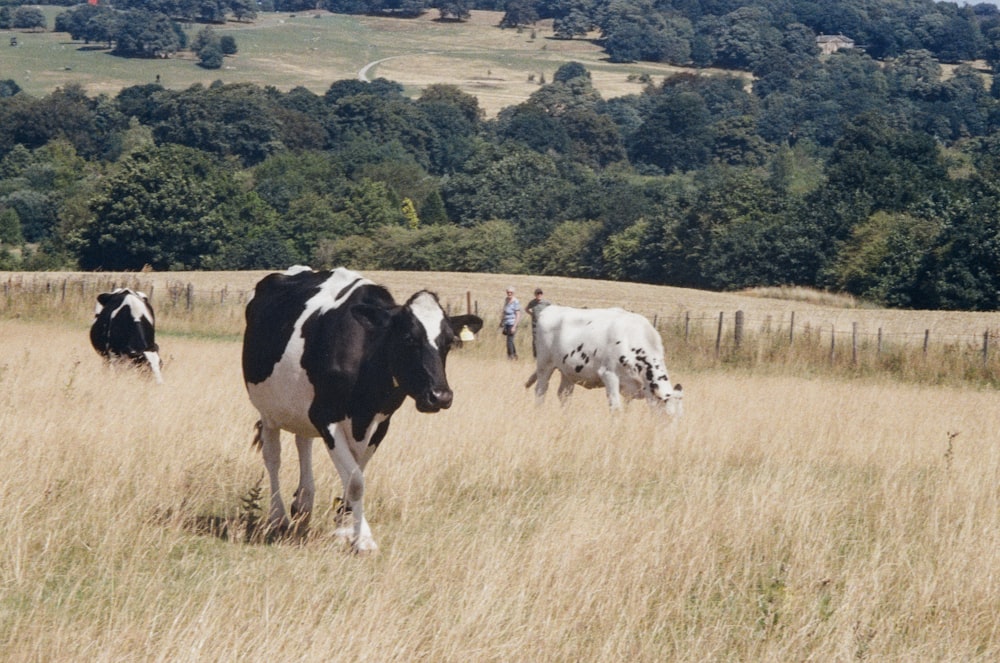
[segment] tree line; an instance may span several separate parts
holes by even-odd
[[[964,64],[949,72],[926,50],[908,51],[890,61],[878,61],[859,49],[818,58],[812,33],[789,28],[786,38],[814,43],[796,61],[762,75],[672,76],[628,96],[605,99],[592,87],[589,70],[577,63],[565,64],[527,99],[486,120],[475,98],[450,85],[431,85],[411,99],[395,81],[335,80],[325,92],[218,83],[173,91],[151,83],[96,97],[71,84],[38,99],[21,92],[15,80],[0,80],[0,266],[9,269],[268,269],[303,263],[373,269],[520,272],[614,279],[717,289],[770,285],[800,285],[844,291],[883,305],[915,308],[996,309],[1000,290],[1000,99],[982,72]]]

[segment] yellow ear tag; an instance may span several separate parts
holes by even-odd
[[[475,337],[474,333],[470,329],[466,324],[461,330],[459,334],[460,341],[467,342],[474,341]]]

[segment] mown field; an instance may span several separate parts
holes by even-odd
[[[72,42],[66,33],[0,31],[2,77],[13,79],[26,92],[39,97],[69,83],[81,84],[87,93],[115,95],[123,87],[160,81],[166,88],[183,89],[195,84],[209,85],[215,81],[273,86],[284,91],[300,86],[322,95],[335,80],[355,79],[366,65],[377,63],[365,72],[369,79],[384,77],[402,84],[408,95],[417,96],[429,83],[453,84],[476,96],[489,117],[504,107],[522,102],[544,81],[550,82],[558,67],[573,60],[587,66],[596,88],[606,97],[642,92],[642,85],[634,79],[642,74],[656,81],[683,68],[653,63],[617,64],[608,62],[599,47],[587,40],[553,40],[550,21],[524,31],[498,29],[502,12],[474,11],[470,20],[459,24],[437,21],[437,10],[411,20],[339,15],[317,11],[296,14],[263,12],[252,24],[233,23],[215,29],[220,34],[233,34],[240,52],[226,59],[223,69],[205,70],[197,65],[197,57],[186,51],[166,59],[144,60],[116,58],[97,45]],[[66,8],[45,7],[50,31],[56,15]],[[8,35],[17,37],[18,47],[8,47]],[[191,38],[202,26],[187,26]]]
[[[4,308],[0,318],[0,624],[0,660],[22,661],[371,660],[386,661],[810,661],[990,661],[1000,656],[1000,455],[996,390],[970,384],[932,385],[898,381],[886,374],[850,378],[816,371],[774,373],[737,364],[690,361],[682,348],[668,345],[668,366],[687,391],[685,417],[667,422],[638,405],[611,416],[600,392],[579,391],[564,409],[552,399],[538,408],[522,386],[530,365],[503,360],[502,338],[489,330],[448,360],[456,405],[446,412],[424,416],[405,404],[368,471],[367,506],[380,554],[357,559],[334,541],[332,499],[340,491],[331,463],[317,447],[318,512],[305,539],[270,544],[246,540],[246,526],[267,499],[262,462],[250,445],[254,416],[239,374],[241,320],[236,281],[252,283],[259,274],[205,274],[197,287],[228,284],[230,297],[192,312],[167,304],[166,286],[155,285],[167,383],[159,387],[133,371],[104,368],[86,340],[92,304],[66,296],[58,313],[42,304]],[[543,281],[546,289],[581,306],[606,303],[721,307],[714,294],[568,279]],[[377,274],[401,299],[425,282],[463,303],[471,275]],[[480,276],[474,297],[499,304],[508,281],[525,294],[535,281],[526,277]],[[297,462],[286,448],[284,485],[293,490]]]

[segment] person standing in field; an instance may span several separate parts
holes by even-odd
[[[501,324],[502,332],[506,338],[507,359],[514,360],[518,358],[514,339],[518,324],[521,318],[522,312],[521,306],[514,294],[514,288],[511,286],[506,289],[506,297],[502,308],[501,319]]]
[[[525,311],[531,316],[532,324],[532,356],[537,358],[536,345],[536,326],[538,314],[551,303],[547,300],[543,299],[543,290],[537,287],[534,292],[534,297],[525,307]]]

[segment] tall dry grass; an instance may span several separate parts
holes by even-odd
[[[965,387],[920,386],[887,380],[754,374],[724,366],[671,371],[687,389],[686,416],[670,424],[637,405],[611,416],[601,392],[579,390],[564,409],[552,398],[539,408],[522,386],[530,364],[504,361],[501,338],[487,335],[448,360],[456,404],[447,412],[423,416],[406,403],[369,468],[367,506],[380,553],[370,559],[353,557],[334,541],[332,499],[340,491],[332,465],[317,444],[318,510],[307,538],[268,545],[245,542],[245,521],[268,496],[256,493],[264,466],[249,444],[254,414],[240,381],[238,340],[222,334],[203,336],[183,329],[162,335],[166,385],[158,386],[132,371],[105,368],[88,345],[84,314],[77,320],[0,320],[0,659],[15,661],[375,660],[380,661],[699,661],[996,660],[1000,653],[1000,460],[996,392]],[[287,444],[283,473],[288,495],[297,483],[293,445]]]

